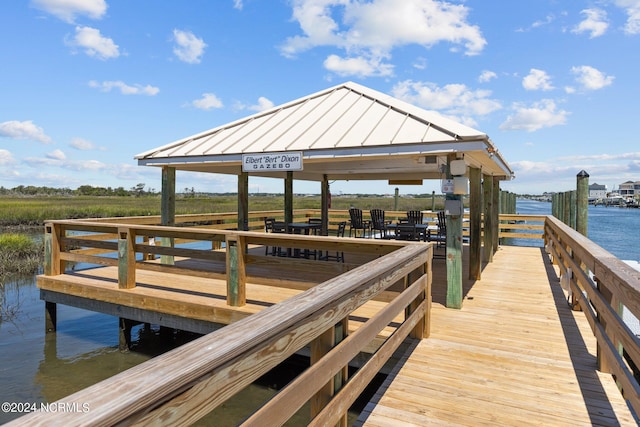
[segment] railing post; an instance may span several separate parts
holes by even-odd
[[[246,269],[245,265],[246,261],[245,248],[246,245],[244,237],[239,235],[228,235],[226,242],[226,260],[227,282],[227,304],[231,306],[244,306],[246,303]]]
[[[118,228],[118,287],[122,289],[130,289],[135,287],[136,279],[135,269],[136,267],[135,244],[135,232],[128,228]]]
[[[58,224],[47,223],[49,224],[45,224],[44,247],[45,251],[44,258],[44,274],[48,276],[59,275],[64,271],[64,262],[60,260],[62,227]]]

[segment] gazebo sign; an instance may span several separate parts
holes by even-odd
[[[242,154],[242,168],[243,172],[252,172],[261,171],[259,172],[272,171],[276,172],[285,171],[299,171],[303,170],[302,157],[302,152],[282,152],[278,153]]]

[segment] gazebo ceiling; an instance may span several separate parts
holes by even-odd
[[[294,179],[321,181],[325,174],[329,180],[407,180],[442,178],[448,155],[454,153],[468,165],[482,169],[482,173],[504,179],[511,179],[515,175],[486,134],[479,131],[355,83],[348,82],[274,108],[137,155],[138,164],[150,166],[170,166],[180,170],[239,175],[242,170],[242,154],[297,152],[302,154],[303,169],[293,172]],[[250,176],[285,177],[286,172],[258,170],[249,172]]]

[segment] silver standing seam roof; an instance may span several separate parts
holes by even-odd
[[[148,166],[170,166],[180,170],[239,175],[242,170],[242,155],[278,152],[303,152],[303,170],[294,172],[294,179],[320,181],[325,173],[330,180],[396,180],[441,179],[448,154],[457,153],[468,165],[483,169],[481,173],[504,179],[512,179],[515,175],[486,134],[441,116],[353,82],[347,82],[235,121],[171,143],[137,155],[138,164]],[[249,175],[285,178],[286,172],[256,171]]]

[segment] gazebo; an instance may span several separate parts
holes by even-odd
[[[245,229],[248,219],[248,181],[250,176],[284,178],[285,208],[285,222],[293,217],[293,180],[319,181],[321,188],[323,229],[327,230],[329,189],[329,180],[387,180],[392,184],[416,184],[425,179],[443,180],[447,199],[445,207],[448,215],[447,238],[447,273],[452,307],[461,306],[461,262],[462,236],[462,194],[470,194],[470,277],[480,279],[481,261],[481,217],[485,215],[485,241],[484,261],[490,261],[497,244],[497,200],[499,181],[512,179],[515,175],[488,136],[477,130],[353,82],[347,82],[235,121],[136,155],[139,165],[162,167],[162,222],[171,225],[175,214],[175,170],[238,175],[238,229]]]

